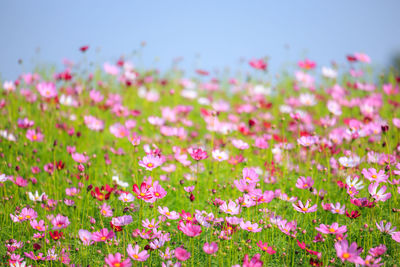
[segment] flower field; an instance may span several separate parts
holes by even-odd
[[[306,58],[293,65],[293,69],[274,76],[268,74],[268,62],[263,59],[250,60],[250,74],[233,77],[215,77],[204,70],[197,70],[193,77],[184,77],[181,72],[172,70],[163,75],[154,70],[140,70],[128,61],[120,60],[89,71],[88,66],[66,62],[61,72],[50,68],[22,74],[15,81],[3,80],[0,99],[0,264],[15,266],[252,266],[394,266],[400,262],[400,78],[391,73],[375,73],[366,54],[356,53],[344,58],[343,64],[324,67]]]

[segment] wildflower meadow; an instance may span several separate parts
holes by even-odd
[[[354,53],[343,57],[341,64],[322,66],[308,58],[293,63],[291,69],[272,76],[268,71],[268,59],[250,59],[248,73],[235,76],[215,75],[200,69],[188,76],[173,68],[164,73],[135,67],[134,62],[122,59],[90,68],[83,59],[79,64],[66,60],[62,69],[45,67],[20,74],[16,80],[1,80],[0,111],[0,263],[5,266],[103,266],[118,267],[143,266],[400,266],[400,78],[395,73],[375,71],[368,54]],[[81,47],[82,55],[90,47]]]

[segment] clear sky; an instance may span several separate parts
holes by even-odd
[[[36,63],[60,63],[64,57],[77,61],[81,57],[78,47],[89,44],[90,48],[86,56],[91,61],[98,63],[105,61],[114,61],[124,54],[129,55],[138,50],[142,41],[146,41],[146,46],[140,50],[141,58],[135,56],[134,63],[138,66],[150,66],[166,70],[173,59],[180,56],[184,58],[181,67],[189,71],[199,68],[211,71],[229,66],[233,69],[238,68],[240,58],[248,59],[269,56],[270,60],[269,65],[272,70],[279,70],[284,64],[308,57],[320,65],[329,63],[333,60],[344,63],[346,54],[354,52],[364,52],[370,55],[373,62],[380,67],[385,66],[396,51],[400,51],[400,1],[352,0],[329,1],[317,0],[240,1],[210,0],[194,1],[186,0],[132,1],[72,0],[66,1],[44,0],[2,0],[0,5],[0,74],[2,79],[14,79],[22,72],[29,72]],[[23,66],[18,65],[18,59],[23,59]]]

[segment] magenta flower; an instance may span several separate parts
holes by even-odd
[[[111,254],[107,254],[109,255],[105,258],[105,263],[108,264],[109,267],[131,267],[132,265],[130,259],[128,258],[123,261],[122,260],[122,256],[121,254],[117,252],[115,255]]]
[[[263,60],[265,59],[253,59],[249,61],[249,65],[254,68],[256,69],[265,71],[267,68],[267,63]]]
[[[208,254],[213,254],[217,252],[218,251],[218,247],[217,243],[213,242],[209,243],[205,242],[207,243],[204,243],[203,248],[204,252]]]
[[[182,231],[185,235],[192,237],[193,237],[197,236],[201,234],[202,230],[201,226],[193,224],[194,223],[188,222],[185,224],[182,220],[178,225],[178,230]]]
[[[241,222],[239,223],[241,224],[239,224],[242,229],[250,232],[259,232],[263,229],[259,227],[257,223],[252,224],[250,221],[245,222],[243,221]]]
[[[201,148],[196,148],[190,147],[188,150],[189,153],[194,160],[199,161],[208,158],[207,152]]]
[[[94,242],[92,240],[92,233],[86,230],[82,229],[80,229],[78,233],[80,238],[83,243],[83,245],[87,246],[93,244]]]
[[[140,248],[139,245],[135,245],[135,248],[133,248],[131,244],[128,244],[127,250],[128,256],[132,259],[136,261],[140,261],[142,262],[147,260],[150,255],[148,254],[147,250],[144,250],[140,252],[139,251]]]
[[[342,234],[346,232],[347,232],[347,227],[348,226],[344,225],[340,227],[339,226],[336,222],[331,225],[320,224],[320,226],[315,228],[317,230],[322,233],[327,234]]]
[[[368,170],[364,168],[362,171],[362,175],[363,174],[365,178],[374,183],[386,183],[389,176],[387,175],[386,175],[384,170],[380,170],[378,173],[375,168],[369,168]]]
[[[191,255],[192,254],[183,248],[179,247],[175,249],[175,256],[178,260],[183,261],[185,261],[190,258]]]
[[[44,137],[44,135],[40,132],[33,129],[28,129],[30,130],[27,130],[26,134],[26,138],[31,141],[34,142],[42,142]]]
[[[96,242],[104,242],[114,237],[114,233],[111,229],[110,231],[106,228],[104,228],[100,230],[100,231],[92,233],[92,240]]]
[[[317,206],[316,204],[310,207],[310,204],[308,200],[307,201],[305,205],[299,200],[297,205],[293,203],[292,205],[296,211],[298,211],[302,213],[308,213],[315,212],[317,210]]]
[[[270,246],[268,246],[268,243],[264,243],[260,240],[257,244],[257,246],[261,248],[261,250],[262,250],[268,253],[268,254],[272,254],[271,255],[276,253],[276,251]]]
[[[262,267],[263,265],[263,261],[260,260],[261,256],[261,254],[255,254],[250,261],[249,258],[248,254],[245,254],[244,258],[243,259],[243,267]],[[240,265],[236,265],[234,267],[238,266]]]
[[[362,251],[363,250],[359,250],[356,242],[354,242],[349,246],[348,241],[344,239],[344,240],[335,243],[335,247],[337,255],[342,261],[343,262],[347,261],[351,262],[355,264],[359,264],[363,265],[365,263],[364,262],[360,256],[359,256]]]
[[[59,213],[56,217],[51,220],[51,222],[53,226],[53,230],[57,230],[65,228],[70,224],[68,217],[64,216],[63,216],[60,214]]]

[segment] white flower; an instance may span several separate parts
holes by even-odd
[[[3,84],[3,86],[4,90],[9,92],[14,91],[16,87],[15,88],[14,82],[10,81],[5,81]]]
[[[361,161],[361,159],[357,156],[353,156],[351,157],[341,157],[339,158],[339,162],[342,166],[347,167],[355,167],[359,165]]]
[[[225,151],[215,150],[213,152],[212,150],[212,155],[214,159],[220,162],[228,159],[229,158],[228,154]]]
[[[9,141],[14,141],[14,142],[16,141],[16,137],[12,134],[7,132],[9,131],[6,130],[1,130],[0,132],[0,136],[1,136]]]
[[[28,193],[29,199],[35,202],[38,201],[40,202],[43,201],[43,197],[47,196],[45,195],[47,194],[43,193],[40,195],[38,194],[38,190],[37,192],[36,190],[35,195],[30,192]]]
[[[299,98],[300,103],[306,106],[314,106],[316,103],[315,95],[311,94],[307,94],[309,93],[305,94],[301,94]]]
[[[116,184],[124,188],[128,187],[129,185],[127,182],[121,181],[117,175],[116,175],[112,177],[112,180],[116,182]]]
[[[329,102],[328,100],[327,106],[328,110],[332,113],[337,116],[340,116],[342,113],[341,106],[336,101],[330,100]]]
[[[334,79],[337,77],[337,71],[331,68],[326,67],[322,67],[322,75],[327,78]]]
[[[4,174],[0,174],[0,182],[2,183],[9,180],[8,178],[9,177]]]
[[[360,182],[358,177],[356,177],[353,179],[352,180],[350,176],[349,175],[346,179],[346,183],[349,187],[350,188],[354,187],[355,188],[358,190],[362,190],[360,189],[364,188],[364,186],[362,181],[361,180]]]

